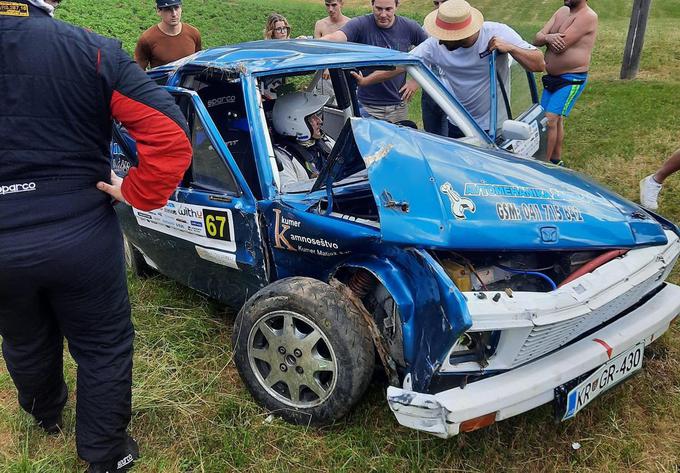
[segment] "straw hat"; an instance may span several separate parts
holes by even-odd
[[[484,21],[482,13],[478,10],[470,6],[469,2],[462,0],[448,0],[441,4],[439,8],[427,15],[424,21],[424,28],[430,36],[445,41],[457,41],[470,37],[480,30]]]

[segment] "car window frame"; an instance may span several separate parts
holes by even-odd
[[[246,182],[244,177],[240,170],[236,164],[232,155],[221,136],[201,99],[196,91],[191,90],[180,87],[166,86],[165,88],[173,97],[178,94],[188,96],[193,107],[194,117],[201,120],[207,135],[217,155],[221,158],[225,165],[226,170],[231,173],[237,186],[237,192],[223,192],[212,189],[196,188],[207,193],[247,199],[252,202],[255,202],[253,194]],[[192,137],[192,166],[193,164],[193,135]]]

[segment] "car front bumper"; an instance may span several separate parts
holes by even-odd
[[[555,388],[599,367],[613,357],[643,341],[647,346],[663,334],[680,311],[680,287],[668,284],[641,306],[607,326],[583,339],[538,360],[489,378],[435,394],[425,394],[390,386],[387,391],[387,401],[400,424],[444,438],[457,435],[463,422],[493,413],[497,422],[553,401]],[[604,341],[612,349],[608,351],[600,341]]]

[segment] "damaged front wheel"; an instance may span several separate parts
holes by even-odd
[[[254,397],[260,404],[291,422],[302,424],[328,424],[344,416],[360,398],[369,384],[374,366],[373,344],[364,321],[349,302],[336,290],[323,282],[309,278],[296,277],[279,280],[256,293],[244,306],[237,317],[234,334],[235,362],[243,380]]]

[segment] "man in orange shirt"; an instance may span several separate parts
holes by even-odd
[[[182,9],[181,0],[156,0],[157,13],[162,21],[146,30],[140,37],[136,46],[134,56],[135,60],[142,69],[151,68],[166,64],[187,56],[201,50],[201,39],[200,32],[194,27],[186,23],[181,22]]]

